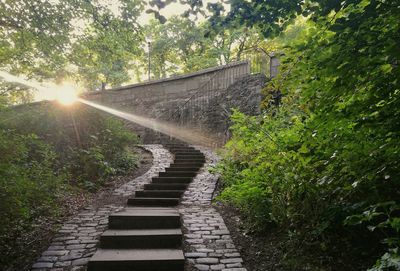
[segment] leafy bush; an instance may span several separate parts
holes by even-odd
[[[24,135],[35,134],[44,141],[50,144],[58,155],[55,168],[59,172],[67,172],[71,175],[69,179],[70,184],[76,185],[80,184],[94,188],[100,186],[105,177],[131,169],[137,160],[127,148],[138,143],[135,135],[122,127],[122,122],[114,118],[105,115],[100,112],[81,105],[75,105],[71,107],[64,107],[51,103],[36,104],[20,106],[5,112],[3,121],[0,125]]]
[[[14,225],[16,220],[29,220],[40,215],[53,215],[56,210],[53,206],[59,192],[63,191],[63,175],[57,176],[53,171],[53,165],[57,156],[50,146],[39,140],[36,135],[21,135],[9,130],[0,130],[0,152],[2,155],[0,158],[0,174],[1,178],[0,193],[1,211],[0,234],[4,234],[9,227]]]
[[[322,251],[337,244],[340,249],[354,249],[357,257],[376,256],[386,247],[388,252],[377,262],[374,270],[383,270],[388,266],[399,268],[399,232],[400,174],[399,167],[400,155],[399,138],[400,90],[398,56],[400,25],[399,14],[393,12],[392,1],[384,5],[378,1],[362,1],[345,6],[316,23],[307,22],[301,35],[285,44],[281,76],[272,81],[265,89],[266,93],[279,89],[284,95],[281,108],[271,108],[268,100],[264,101],[265,111],[260,117],[250,117],[237,112],[233,114],[232,139],[226,146],[219,169],[223,177],[225,188],[221,198],[233,203],[241,208],[255,228],[261,228],[272,223],[285,229],[298,240],[304,240],[304,244],[317,244]]]
[[[41,103],[2,108],[0,119],[0,192],[0,245],[1,249],[0,266],[8,266],[13,260],[13,254],[16,246],[15,241],[24,233],[29,232],[39,219],[53,220],[61,215],[64,207],[62,201],[65,194],[72,195],[77,191],[95,191],[102,186],[108,176],[125,173],[131,170],[136,166],[137,158],[132,147],[137,144],[137,137],[123,127],[122,122],[84,106],[64,107],[54,103],[42,102]]]

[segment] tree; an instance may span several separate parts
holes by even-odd
[[[204,22],[199,24],[187,18],[177,16],[173,16],[166,23],[161,23],[156,20],[152,20],[149,25],[144,27],[144,35],[151,38],[151,70],[155,78],[161,78],[171,74],[182,72],[186,73],[195,71],[213,66],[225,64],[240,58],[243,51],[255,45],[259,40],[259,36],[255,31],[242,27],[223,29],[213,29],[209,22]],[[143,53],[141,60],[141,65],[146,72],[147,70],[147,55]]]
[[[180,61],[175,45],[175,41],[172,36],[172,34],[169,23],[163,24],[156,20],[151,20],[149,24],[144,27],[144,35],[150,39],[150,48],[146,48],[147,53],[143,50],[141,57],[141,65],[145,75],[148,71],[148,50],[150,50],[151,74],[154,79],[165,78],[167,75],[176,73],[179,71]]]
[[[65,64],[65,58],[70,41],[70,34],[73,29],[71,22],[73,18],[79,17],[81,6],[75,1],[66,0],[54,1],[37,1],[8,0],[0,2],[0,58],[1,68],[6,68],[14,73],[23,73],[31,76],[35,74],[42,77],[54,77],[57,73]]]
[[[75,77],[74,70],[70,70],[71,64],[78,66],[78,79],[91,86],[100,78],[104,78],[104,83],[118,85],[128,80],[127,72],[134,54],[138,52],[138,45],[141,40],[140,27],[137,20],[143,8],[144,1],[138,0],[119,0],[113,4],[119,7],[118,12],[113,11],[108,7],[100,4],[95,1],[75,1],[69,0],[47,1],[11,1],[7,0],[0,3],[0,52],[1,68],[5,69],[14,74],[24,74],[29,77],[46,78],[61,80],[65,77]]]
[[[69,57],[72,63],[78,67],[78,78],[85,83],[85,86],[90,89],[96,89],[101,85],[104,89],[106,85],[119,86],[124,82],[129,81],[128,71],[132,69],[132,62],[141,52],[140,45],[143,40],[141,32],[141,26],[136,22],[143,8],[142,2],[135,0],[125,0],[119,2],[122,4],[120,14],[115,15],[109,10],[103,7],[98,7],[92,11],[90,21],[87,25],[86,29],[81,38],[72,45],[72,52]]]
[[[27,86],[16,83],[10,83],[5,81],[0,78],[0,107],[10,105],[24,103],[32,102],[33,100],[33,90],[28,87]]]

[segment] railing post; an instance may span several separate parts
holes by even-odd
[[[267,56],[265,54],[261,54],[261,72],[262,74],[266,74],[267,72]]]
[[[280,62],[278,56],[275,54],[271,54],[270,61],[270,78],[273,78],[277,76],[278,72],[278,68],[280,64]]]

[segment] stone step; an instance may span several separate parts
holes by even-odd
[[[175,159],[173,160],[180,159],[204,159],[206,158],[202,155],[175,155]]]
[[[203,167],[204,163],[200,162],[191,163],[189,162],[185,162],[183,163],[176,163],[170,164],[170,168],[174,168],[191,167],[199,167],[199,168]]]
[[[170,168],[166,168],[165,171],[168,172],[185,171],[198,172],[200,168],[201,167],[168,167]]]
[[[135,194],[136,196],[141,197],[152,197],[171,198],[180,198],[184,192],[184,190],[145,190],[141,191],[136,191]]]
[[[164,184],[173,183],[181,183],[186,184],[190,183],[193,179],[193,177],[153,177],[152,179],[152,183],[166,183]],[[179,170],[178,172],[180,172]]]
[[[179,204],[180,198],[161,198],[157,197],[153,198],[145,197],[137,197],[133,198],[129,198],[127,202],[128,206],[157,206],[164,207],[164,206],[168,207],[172,206],[176,206]]]
[[[181,144],[166,144],[165,147],[168,148],[185,148],[190,149],[194,149],[196,148],[187,145]]]
[[[200,151],[195,149],[183,148],[170,148],[169,151],[176,153],[193,153],[198,154],[203,152]]]
[[[201,153],[201,152],[195,149],[181,148],[169,148],[168,150],[173,153],[179,153],[177,152],[186,153],[197,153],[195,154]]]
[[[193,147],[183,147],[175,146],[173,147],[166,147],[170,150],[177,151],[182,150],[187,151],[185,150],[192,151],[200,151],[198,150]]]
[[[193,158],[197,158],[195,159],[201,158],[205,158],[205,157],[202,153],[198,154],[188,153],[184,154],[180,153],[181,154],[173,153],[175,159],[179,157],[180,158],[188,158],[186,159]]]
[[[174,152],[175,157],[179,157],[180,156],[184,157],[191,156],[196,156],[205,157],[202,153],[188,152]]]
[[[109,229],[158,229],[175,228],[179,228],[181,224],[180,220],[180,216],[177,210],[172,208],[125,208],[123,211],[111,214],[109,217]]]
[[[174,163],[178,163],[176,164],[182,163],[180,164],[189,163],[200,163],[204,164],[205,163],[205,159],[203,158],[195,158],[197,159],[190,158],[192,159],[184,158],[175,158],[174,161]]]
[[[109,249],[116,248],[122,248],[126,249],[133,248],[177,248],[181,246],[182,240],[182,233],[181,229],[177,228],[178,229],[147,229],[125,230],[108,230],[103,233],[100,238],[100,247]]]
[[[197,172],[183,171],[175,171],[173,172],[159,172],[159,177],[195,177],[197,174]]]
[[[148,184],[145,184],[144,187],[145,190],[184,190],[186,189],[188,185],[187,184],[177,183],[167,183],[169,184],[163,183],[152,183]]]
[[[192,151],[188,150],[184,151],[183,150],[181,151],[177,151],[173,153],[176,155],[199,155],[203,156],[205,155],[201,152],[196,150],[190,150]]]
[[[133,271],[131,270],[140,271],[184,271],[184,261],[185,259],[182,250],[178,249],[123,249],[119,250],[115,249],[99,249],[89,261],[87,271]]]

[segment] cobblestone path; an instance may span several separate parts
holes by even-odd
[[[231,238],[228,230],[221,216],[211,204],[218,177],[209,173],[207,168],[217,162],[217,157],[212,151],[199,146],[195,147],[202,151],[206,157],[206,164],[188,187],[178,208],[182,216],[184,228],[185,255],[191,270],[247,271],[242,265],[242,259]],[[86,208],[74,217],[67,221],[57,233],[48,249],[43,252],[41,256],[33,266],[32,271],[80,271],[85,270],[88,261],[95,252],[99,236],[107,229],[108,217],[111,213],[121,210],[124,206],[111,204],[96,208],[92,206]],[[133,192],[139,190],[155,176],[173,161],[172,155],[160,145],[151,144],[143,146],[153,154],[153,164],[149,171],[116,189],[112,195],[124,197],[130,196]]]
[[[183,224],[185,228],[184,241],[186,243],[185,256],[190,265],[196,270],[246,271],[242,264],[243,261],[230,236],[230,234],[222,218],[215,208],[211,207],[211,203],[216,186],[218,177],[208,172],[208,168],[216,164],[218,157],[211,150],[198,146],[194,146],[198,149],[206,156],[206,163],[199,173],[191,183],[183,196],[179,210],[183,218]]]
[[[124,206],[120,206],[112,204],[103,206],[99,208],[89,206],[65,223],[64,224],[53,239],[51,244],[32,267],[33,271],[79,271],[84,270],[90,258],[95,252],[99,236],[107,229],[108,217],[111,213],[121,210]],[[144,145],[143,147],[152,153],[153,157],[153,165],[146,173],[138,177],[116,189],[112,194],[123,197],[131,195],[134,191],[139,190],[155,176],[173,161],[172,156],[169,152],[160,145]]]

